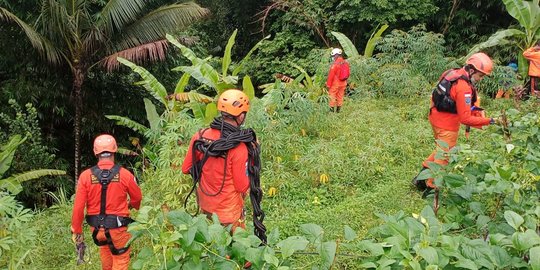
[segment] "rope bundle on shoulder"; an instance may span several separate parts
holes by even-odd
[[[228,151],[236,147],[241,143],[245,143],[248,151],[248,161],[247,165],[248,175],[250,182],[250,199],[253,209],[253,222],[255,230],[255,234],[262,242],[266,244],[266,228],[263,223],[265,215],[261,207],[261,203],[263,194],[260,185],[260,148],[256,138],[256,135],[253,129],[241,129],[226,122],[220,116],[211,123],[210,127],[221,131],[221,135],[219,139],[214,141],[209,141],[201,137],[194,141],[192,148],[192,155],[193,159],[191,173],[194,183],[193,190],[188,194],[188,198],[201,179],[202,169],[205,163],[209,157],[223,157],[227,160]],[[210,194],[203,190],[201,185],[201,191],[208,196],[217,196],[222,190],[224,185],[226,168],[227,163],[225,159],[224,176],[220,189],[214,194]],[[202,160],[197,160],[196,155],[196,150],[204,154]]]

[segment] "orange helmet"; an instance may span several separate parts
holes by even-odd
[[[493,68],[493,63],[490,57],[484,53],[475,53],[467,59],[466,64],[471,65],[477,70],[487,75],[488,75],[492,72]]]
[[[115,138],[113,136],[106,134],[102,134],[95,138],[94,143],[93,150],[95,155],[98,155],[104,152],[108,152],[113,153],[117,152],[117,146]]]
[[[248,96],[243,92],[237,89],[230,89],[223,92],[220,96],[217,103],[217,109],[222,112],[224,112],[236,117],[245,112],[247,113],[249,111],[250,105]]]

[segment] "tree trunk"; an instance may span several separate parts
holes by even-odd
[[[445,35],[447,32],[453,19],[456,14],[457,11],[460,4],[460,0],[453,0],[453,2],[452,7],[445,23],[442,30],[442,34]]]
[[[75,184],[77,184],[80,171],[81,151],[80,146],[81,148],[80,138],[81,140],[81,121],[82,101],[82,97],[81,93],[82,87],[83,81],[84,83],[85,71],[77,63],[74,67],[73,89],[72,90],[74,95],[75,103],[74,132],[74,174]]]

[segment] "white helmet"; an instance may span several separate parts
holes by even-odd
[[[333,48],[331,52],[331,56],[340,55],[342,54],[342,50],[338,48]]]

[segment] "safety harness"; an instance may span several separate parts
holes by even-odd
[[[86,220],[89,225],[95,227],[92,235],[94,243],[99,246],[108,245],[112,254],[115,255],[120,255],[128,251],[129,246],[118,249],[115,247],[110,234],[109,229],[113,229],[127,226],[134,221],[131,218],[114,215],[110,215],[106,214],[106,200],[108,187],[111,182],[119,182],[120,180],[119,172],[121,167],[115,164],[111,169],[100,169],[97,165],[91,168],[92,175],[91,176],[91,184],[101,184],[102,189],[101,190],[100,213],[97,215],[87,215]],[[104,230],[106,241],[99,241],[97,238],[98,231],[103,228]]]
[[[201,184],[201,191],[208,196],[216,196],[222,191],[226,177],[226,167],[228,155],[228,151],[236,147],[241,143],[245,143],[248,151],[248,161],[247,165],[248,175],[250,182],[250,199],[253,209],[253,222],[255,230],[255,235],[264,243],[266,243],[266,228],[263,223],[265,215],[260,206],[263,194],[260,185],[260,149],[253,129],[241,129],[223,121],[222,117],[218,117],[211,123],[210,128],[222,131],[219,140],[210,140],[203,137],[204,133],[207,129],[199,131],[199,138],[193,142],[192,153],[193,160],[190,172],[193,179],[193,186],[184,203],[184,208],[186,208],[188,199],[195,189],[197,185],[201,180],[202,172],[203,167],[209,157],[221,157],[225,159],[224,166],[224,174],[220,188],[217,193],[211,194],[204,190]],[[196,151],[203,153],[203,157],[198,161]]]
[[[472,100],[471,104],[475,103],[477,99],[477,93],[476,89],[470,80],[469,74],[464,74],[458,69],[452,69],[445,72],[441,77],[437,85],[432,92],[433,107],[442,112],[448,112],[453,114],[457,114],[457,108],[455,102],[450,95],[450,91],[455,82],[461,79],[465,81],[469,84],[472,89]]]

